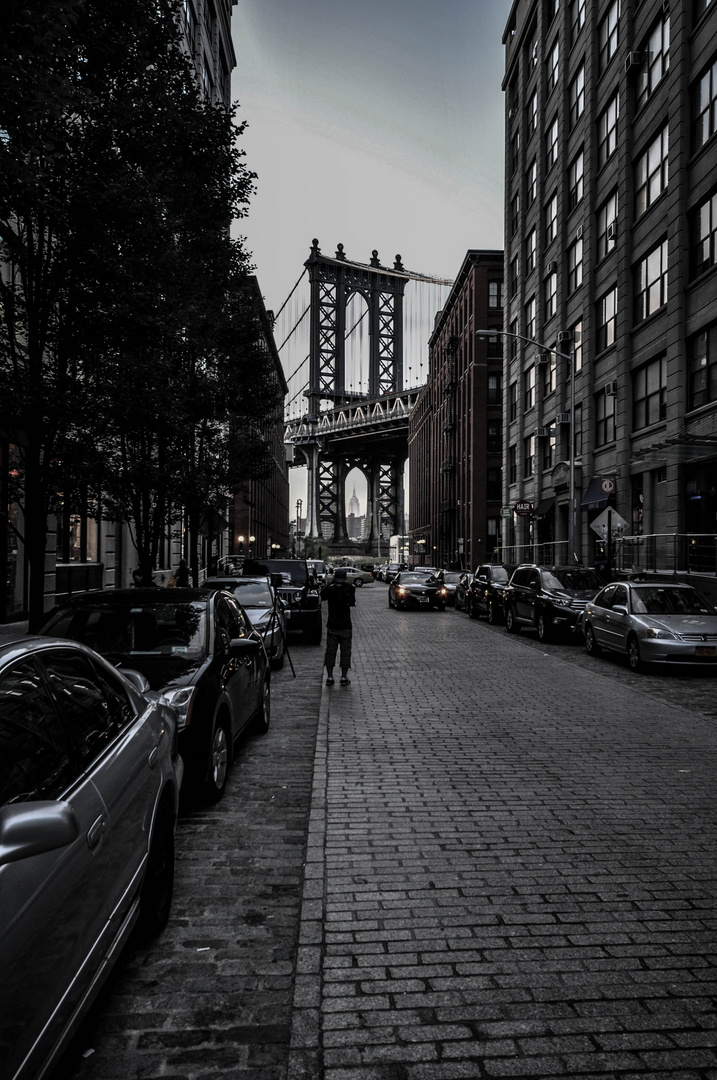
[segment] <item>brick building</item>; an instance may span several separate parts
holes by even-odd
[[[429,344],[429,373],[427,383],[411,415],[409,425],[409,467],[411,556],[413,563],[459,568],[475,568],[498,545],[501,499],[502,421],[502,338],[476,339],[476,329],[503,329],[503,252],[497,251],[469,250],[444,306],[437,316]]]
[[[506,545],[550,544],[556,559],[568,559],[570,464],[575,478],[575,549],[585,563],[595,559],[597,537],[588,525],[602,509],[611,504],[626,522],[628,533],[674,538],[694,533],[685,548],[697,546],[714,563],[717,467],[717,4],[710,0],[514,0],[505,32],[506,150],[505,229],[506,331],[537,343],[505,338],[505,419],[504,502],[532,502],[534,514],[506,522]],[[570,363],[575,365],[573,409],[570,400]],[[574,355],[565,361],[553,351]]]

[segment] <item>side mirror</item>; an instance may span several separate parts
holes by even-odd
[[[623,604],[617,604],[613,606],[612,610],[616,613],[627,615],[628,611],[627,606]]]
[[[150,686],[149,682],[145,676],[137,670],[124,668],[120,667],[119,670],[124,677],[130,682],[137,691],[145,696],[150,690]]]
[[[8,804],[0,809],[0,866],[36,855],[56,850],[73,842],[80,833],[74,811],[68,803],[54,800]]]
[[[250,659],[255,657],[259,654],[261,647],[260,642],[252,637],[247,638],[233,638],[229,643],[229,655],[235,659]]]

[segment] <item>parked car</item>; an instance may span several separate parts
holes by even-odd
[[[476,570],[469,588],[466,603],[466,610],[471,618],[478,619],[483,613],[490,624],[505,622],[505,601],[509,580],[516,567],[499,564],[482,564]]]
[[[560,630],[573,630],[589,599],[594,597],[603,584],[595,570],[587,568],[562,566],[548,567],[526,564],[515,568],[505,593],[505,615],[506,627],[509,633],[518,633],[522,627],[536,628],[540,641],[548,641],[551,635]]]
[[[437,576],[413,570],[405,570],[400,573],[389,583],[388,602],[389,607],[406,609],[410,607],[419,608],[433,608],[439,610],[445,610],[447,599],[447,590],[443,584]]]
[[[49,1072],[94,1000],[132,932],[145,937],[161,931],[169,917],[174,877],[174,836],[182,769],[177,744],[177,720],[173,708],[139,690],[148,684],[137,672],[120,673],[87,647],[54,638],[26,637],[0,646],[0,905],[3,915],[0,931],[0,1054],[3,1076],[11,1080],[33,1080]]]
[[[330,584],[337,570],[342,569],[346,574],[346,582],[357,587],[361,587],[366,583],[374,581],[372,573],[353,566],[345,566],[341,567],[331,567],[326,582]]]
[[[389,562],[386,567],[382,580],[389,583],[394,579],[396,575],[407,568],[406,563],[396,562]]]
[[[375,580],[384,580],[384,575],[386,568],[386,564],[376,564],[373,569],[373,575]]]
[[[585,646],[589,655],[598,655],[603,648],[626,654],[630,668],[636,671],[651,663],[677,663],[717,665],[717,611],[696,589],[686,584],[655,582],[651,584],[620,582],[607,585],[587,604],[584,621]]]
[[[307,565],[310,575],[313,571],[314,578],[319,586],[323,586],[326,582],[328,566],[322,559],[306,559]]]
[[[268,577],[230,577],[208,577],[201,588],[224,589],[233,594],[245,612],[254,628],[261,634],[271,667],[278,670],[284,666],[287,625],[287,615],[284,604]]]
[[[323,628],[319,588],[314,577],[310,572],[305,559],[279,559],[267,558],[244,563],[243,573],[251,577],[281,574],[283,583],[279,588],[279,595],[286,605],[286,611],[291,614],[287,629],[293,634],[300,632],[308,646],[321,644]]]
[[[199,790],[208,802],[222,798],[237,736],[251,725],[259,732],[268,730],[270,718],[270,670],[262,639],[232,595],[222,590],[133,588],[78,594],[57,608],[39,629],[41,634],[72,639],[92,647],[114,665],[136,668],[178,713],[180,750],[185,764],[187,786]]]
[[[460,575],[455,591],[455,606],[456,610],[467,611],[467,596],[469,588],[473,578],[473,574],[469,571],[463,571]]]
[[[440,577],[446,590],[446,602],[448,606],[455,606],[456,598],[456,592],[462,573],[458,571],[451,571],[445,570],[440,572]]]

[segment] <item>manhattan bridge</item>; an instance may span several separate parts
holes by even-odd
[[[365,476],[367,494],[361,550],[376,555],[389,536],[403,532],[404,505],[403,476],[408,450],[408,420],[428,373],[428,342],[435,320],[454,282],[405,269],[398,254],[390,266],[383,266],[375,249],[368,264],[350,260],[339,243],[334,256],[324,255],[315,239],[303,272],[276,316],[274,333],[289,388],[285,422],[285,442],[293,448],[292,465],[307,467],[306,536],[323,540],[335,552],[357,550],[348,539],[346,521],[346,477],[355,468]]]

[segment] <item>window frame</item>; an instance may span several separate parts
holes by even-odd
[[[691,111],[692,149],[695,154],[711,140],[717,131],[717,56],[706,67],[696,81],[691,90]],[[700,108],[702,86],[705,80],[709,80],[707,106]],[[707,130],[705,135],[705,126]]]
[[[633,274],[634,288],[634,323],[639,324],[668,303],[668,280],[669,260],[668,241],[665,236],[661,241],[647,252],[635,265]],[[659,272],[655,273],[655,263],[657,263]]]
[[[635,220],[639,220],[664,192],[668,188],[669,174],[669,126],[666,122],[635,162],[634,171],[635,201]],[[659,189],[653,192],[654,178],[659,175]],[[659,143],[659,159],[652,154]],[[653,164],[656,160],[656,165],[651,165],[651,156]]]
[[[557,114],[553,119],[545,135],[546,145],[546,172],[550,171],[558,159],[559,143],[559,123]]]
[[[666,358],[663,354],[636,368],[632,373],[632,431],[642,430],[666,419]],[[649,390],[650,373],[655,371],[657,369],[658,380],[656,389]]]
[[[606,393],[605,387],[595,394],[594,398],[595,404],[595,448],[603,447],[615,441],[616,437],[616,412],[615,405],[616,399],[615,395]]]
[[[597,257],[599,263],[616,248],[617,239],[614,231],[611,239],[607,235],[609,226],[617,223],[618,217],[618,189],[614,188],[597,210]]]
[[[717,324],[705,328],[690,338],[688,344],[689,380],[688,398],[689,402],[688,410],[692,411],[717,401],[717,346]],[[697,375],[701,375],[699,382],[703,385],[697,386]],[[699,345],[704,338],[704,346]]]
[[[717,192],[714,192],[694,209],[691,215],[691,235],[690,250],[692,277],[696,277],[710,270],[717,261]],[[703,231],[704,217],[707,217],[707,233]],[[697,258],[699,251],[703,257],[706,249],[708,257]]]
[[[616,152],[618,143],[619,103],[619,90],[610,99],[598,118],[598,169],[603,168]]]
[[[583,263],[584,249],[582,237],[577,237],[569,246],[567,251],[568,267],[568,295],[572,295],[583,284]]]
[[[584,194],[584,148],[582,145],[579,150],[570,163],[568,170],[568,212],[570,213],[575,209],[582,199]]]
[[[636,93],[636,107],[639,111],[652,96],[658,86],[669,72],[670,66],[670,17],[669,12],[660,16],[653,25],[646,37],[641,51],[643,59],[641,64]],[[656,43],[659,37],[659,47],[652,51],[651,46]]]
[[[598,31],[598,74],[602,76],[619,49],[619,31],[620,9],[619,0],[613,0],[599,24]]]
[[[545,206],[545,243],[546,247],[554,241],[557,236],[558,214],[558,194],[556,189],[553,193]],[[551,210],[555,210],[551,218]]]
[[[617,336],[618,290],[616,283],[596,300],[596,356],[615,345]]]
[[[584,111],[585,107],[585,65],[583,61],[570,83],[569,88],[569,130],[573,130]]]

